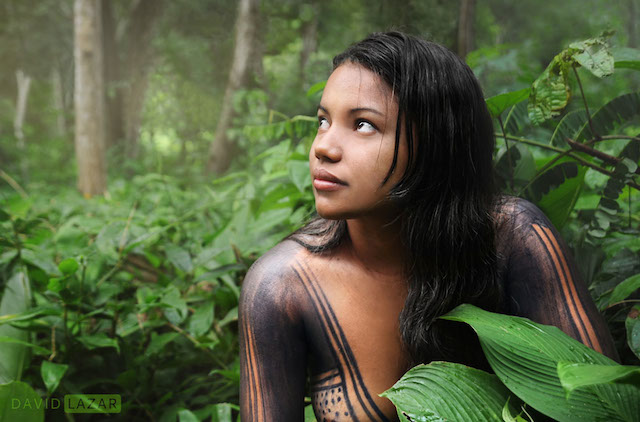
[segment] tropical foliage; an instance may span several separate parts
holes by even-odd
[[[231,32],[229,2],[171,1],[154,45],[163,58],[150,74],[140,142],[143,154],[134,162],[112,150],[108,195],[85,199],[71,187],[74,169],[68,159],[74,149],[62,133],[50,135],[56,116],[49,106],[53,88],[39,79],[29,103],[34,116],[25,128],[26,145],[20,150],[8,130],[14,110],[12,102],[0,96],[0,346],[0,420],[61,419],[63,413],[37,403],[75,393],[121,393],[123,420],[234,421],[237,417],[239,370],[236,320],[238,296],[244,273],[254,260],[311,216],[314,210],[306,157],[317,123],[312,115],[328,71],[330,57],[350,42],[383,25],[363,13],[344,14],[344,7],[365,11],[371,1],[321,2],[320,11],[331,18],[320,23],[319,49],[301,69],[302,33],[318,11],[306,3],[266,1],[269,26],[265,37],[264,78],[233,97],[236,116],[228,135],[240,150],[230,172],[213,180],[200,174],[213,130],[230,50],[223,43],[209,44],[211,27],[222,33]],[[568,240],[596,303],[608,321],[624,365],[616,365],[561,336],[556,330],[463,307],[447,315],[470,324],[478,333],[496,375],[441,361],[413,369],[388,395],[413,420],[432,420],[438,416],[461,420],[526,420],[537,411],[562,419],[569,403],[587,407],[579,416],[627,419],[636,410],[630,381],[637,379],[640,350],[640,251],[638,189],[640,114],[637,71],[640,67],[638,49],[609,47],[607,35],[568,45],[545,69],[541,62],[567,33],[553,37],[537,20],[515,16],[504,1],[478,3],[478,48],[466,58],[492,97],[486,100],[496,121],[498,182],[505,192],[530,199],[541,207]],[[69,55],[70,33],[57,33],[69,15],[69,3],[45,0],[31,11],[29,2],[9,2],[19,19],[2,29],[2,64],[17,61],[33,75],[48,75],[47,63]],[[451,44],[450,12],[433,1],[411,2],[406,10],[398,10],[394,1],[373,2],[403,28],[432,28],[427,36]],[[552,22],[564,29],[577,19],[570,2],[545,11],[545,28]],[[31,399],[32,409],[13,410],[11,398]],[[443,387],[454,380],[463,395],[448,399]],[[539,1],[518,2],[530,14],[538,13]],[[48,36],[24,33],[30,19]],[[512,337],[502,335],[495,327],[521,327]],[[532,44],[517,36],[526,33],[539,33],[539,42]],[[128,2],[115,2],[115,15],[126,14]],[[0,72],[0,94],[7,91],[7,72]],[[546,384],[522,381],[538,375],[552,381]],[[505,32],[513,43],[491,46]],[[528,362],[532,348],[549,351]],[[580,30],[591,31],[599,25],[585,20]],[[5,22],[8,8],[0,10],[0,21]]]

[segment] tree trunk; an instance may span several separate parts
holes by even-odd
[[[221,112],[213,140],[210,146],[207,170],[213,173],[223,173],[229,166],[233,151],[227,136],[227,131],[231,127],[233,116],[233,95],[246,84],[251,68],[252,57],[255,51],[255,42],[257,34],[256,28],[258,23],[259,14],[259,0],[240,0],[238,6],[238,12],[236,20],[235,45],[232,64],[226,88]]]
[[[135,158],[138,154],[139,129],[147,84],[148,73],[152,60],[152,38],[154,26],[161,14],[164,4],[163,0],[139,0],[135,2],[127,24],[125,33],[116,30],[116,22],[113,15],[112,0],[101,0],[103,29],[102,43],[104,50],[104,71],[106,95],[106,134],[108,147],[120,145],[122,151],[127,158]]]
[[[53,107],[56,113],[56,136],[60,138],[65,138],[67,135],[67,131],[65,115],[64,90],[61,74],[57,65],[52,68],[51,77],[51,81],[53,89]]]
[[[137,158],[139,149],[139,132],[143,107],[148,81],[148,74],[152,59],[152,38],[154,25],[161,14],[164,2],[159,0],[140,0],[133,11],[126,36],[127,46],[124,69],[125,73],[125,81],[122,100],[123,100],[122,108],[124,112],[123,129],[125,142],[125,153],[127,158]]]
[[[78,188],[85,197],[104,194],[106,190],[106,167],[104,151],[104,96],[101,18],[100,17],[100,0],[75,0],[74,7],[74,41],[75,87],[74,97],[75,109],[75,146],[78,170]]]
[[[117,53],[116,36],[116,26],[112,8],[112,0],[101,0],[102,39],[104,71],[105,97],[105,147],[109,149],[123,142],[124,138],[124,133],[122,119],[122,103],[120,91],[120,74],[119,70],[121,66],[120,60]]]
[[[638,48],[637,19],[638,19],[637,14],[638,13],[637,6],[637,0],[628,0],[628,47],[633,48]]]
[[[459,56],[464,59],[468,53],[474,49],[475,33],[474,29],[475,13],[475,0],[461,0],[458,27],[457,48]]]
[[[310,5],[313,9],[313,15],[310,20],[303,26],[302,33],[302,49],[300,59],[300,83],[303,88],[305,84],[305,72],[311,53],[315,52],[317,47],[318,9],[317,1],[310,1]]]
[[[31,77],[27,75],[20,69],[16,71],[17,89],[16,113],[14,120],[14,135],[15,135],[20,156],[20,170],[23,184],[27,181],[28,173],[27,169],[26,148],[23,129],[25,116],[27,109],[27,102],[31,81]]]

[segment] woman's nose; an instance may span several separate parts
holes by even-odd
[[[342,149],[338,143],[333,130],[329,129],[326,133],[316,135],[312,146],[313,152],[316,158],[321,161],[336,162],[341,160],[342,156]]]

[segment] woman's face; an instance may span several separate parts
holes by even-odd
[[[381,185],[391,166],[393,160],[398,106],[388,85],[375,74],[359,65],[347,62],[334,70],[327,82],[318,110],[319,127],[310,151],[309,160],[317,211],[320,216],[330,219],[348,219],[372,215],[387,215],[395,210],[387,198],[390,189],[400,180],[407,166],[407,149],[404,130],[401,137],[396,168],[385,186]]]

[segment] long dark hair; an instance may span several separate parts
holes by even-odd
[[[456,55],[443,46],[398,32],[375,33],[350,47],[333,59],[333,70],[345,62],[358,64],[378,75],[390,86],[399,106],[393,162],[383,183],[387,182],[397,164],[401,130],[405,128],[409,157],[408,167],[403,177],[390,191],[390,198],[400,204],[403,241],[409,253],[407,268],[408,295],[400,317],[401,336],[413,364],[455,355],[446,324],[436,318],[461,303],[473,303],[486,309],[496,309],[502,296],[496,272],[495,228],[493,214],[496,198],[494,191],[492,157],[494,146],[493,124],[484,101],[482,91],[470,68]],[[345,221],[333,221],[317,218],[289,237],[316,253],[331,250],[342,242],[348,234]]]

